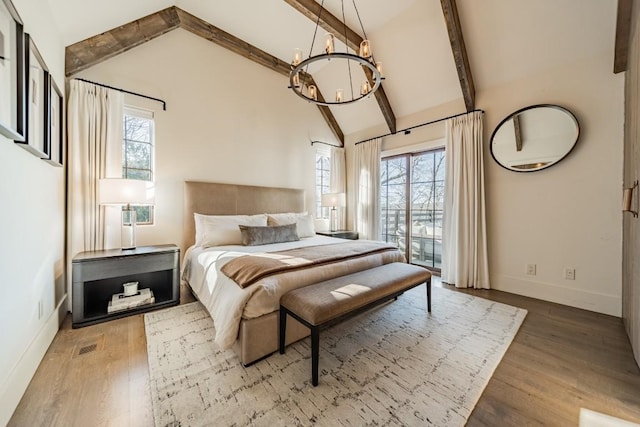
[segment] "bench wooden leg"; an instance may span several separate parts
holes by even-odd
[[[426,284],[427,290],[427,298],[428,308],[428,312],[431,312],[431,280],[427,280]]]
[[[317,386],[318,382],[318,376],[319,354],[319,332],[318,327],[311,327],[312,363],[312,382],[313,386]]]
[[[286,322],[287,314],[286,310],[281,307],[280,310],[279,339],[279,351],[280,355],[285,353],[285,346],[286,326]]]

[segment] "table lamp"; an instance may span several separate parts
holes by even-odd
[[[331,207],[330,216],[330,231],[337,231],[337,216],[336,207],[342,207],[346,206],[346,197],[345,193],[324,193],[321,197],[321,205],[327,207]]]
[[[153,204],[153,196],[152,183],[148,181],[119,178],[107,178],[99,180],[99,203],[102,205],[118,205],[123,206],[122,211],[121,236],[121,247],[124,250],[136,248],[135,236],[136,218],[136,213],[130,204],[139,205],[149,205]]]

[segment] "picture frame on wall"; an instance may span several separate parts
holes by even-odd
[[[49,159],[47,133],[48,135],[49,105],[49,74],[48,69],[33,40],[28,33],[25,33],[24,39],[25,49],[25,64],[24,68],[25,83],[26,89],[25,93],[26,125],[25,142],[15,141],[22,147],[33,154],[43,159]]]
[[[46,161],[55,166],[62,166],[64,158],[63,137],[63,121],[64,101],[62,93],[51,76],[49,76],[49,102],[47,142],[46,144],[48,157]]]
[[[23,24],[16,10],[10,0],[0,0],[0,130],[0,134],[12,140],[20,142],[25,141],[25,119],[24,98],[25,94],[24,85],[24,39]]]

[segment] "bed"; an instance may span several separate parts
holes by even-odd
[[[221,271],[233,261],[250,253],[259,254],[296,250],[307,246],[311,250],[324,247],[334,249],[347,244],[345,240],[323,236],[303,237],[299,241],[267,244],[258,246],[228,245],[205,247],[196,244],[196,225],[193,215],[256,215],[305,211],[304,190],[281,188],[187,181],[184,190],[184,226],[182,250],[184,254],[182,278],[213,318],[216,332],[215,341],[221,348],[233,348],[243,365],[248,365],[278,350],[278,313],[280,295],[289,290],[392,262],[404,261],[403,253],[393,248],[386,248],[342,261],[283,272],[262,278],[243,288],[239,286]],[[309,335],[309,329],[294,320],[287,328],[286,342],[291,343]],[[374,243],[362,240],[362,245]],[[361,243],[351,242],[355,246]]]

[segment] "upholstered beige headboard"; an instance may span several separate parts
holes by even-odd
[[[194,213],[209,215],[246,215],[268,213],[301,212],[305,210],[305,194],[303,189],[252,186],[217,183],[186,181],[184,189],[183,236],[182,253],[195,242],[195,234]]]

